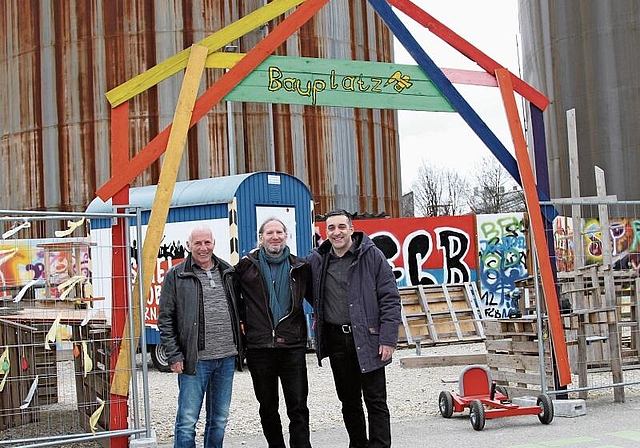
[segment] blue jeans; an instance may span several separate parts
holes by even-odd
[[[175,429],[174,448],[190,448],[195,447],[195,431],[205,393],[206,395],[206,420],[204,438],[204,448],[222,448],[225,429],[229,414],[235,367],[235,355],[221,359],[205,360],[197,360],[196,375],[178,374],[179,393]]]
[[[246,355],[256,397],[259,403],[259,411],[263,432],[269,448],[286,448],[282,431],[282,427],[279,410],[278,378],[281,383],[289,421],[289,438],[290,448],[310,448],[309,415],[307,404],[308,389],[305,348],[267,348],[263,349],[248,349]]]

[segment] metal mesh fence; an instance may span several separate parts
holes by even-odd
[[[120,280],[112,273],[112,253],[124,253],[124,260],[131,260],[129,243],[115,248],[110,241],[92,239],[89,231],[91,219],[122,220],[127,229],[137,214],[94,215],[59,213],[0,211],[0,230],[3,234],[0,243],[0,446],[18,445],[39,446],[65,445],[98,446],[116,437],[140,436],[149,431],[143,422],[148,421],[148,396],[146,385],[146,349],[138,350],[131,338],[124,340],[119,332],[112,329],[115,313],[129,325],[133,322],[129,293],[114,302],[111,287],[114,280],[118,280],[131,292],[131,263],[126,263]],[[132,354],[126,367],[132,386],[130,396],[118,396],[110,394],[110,384],[115,371],[123,369],[117,355],[125,345]]]

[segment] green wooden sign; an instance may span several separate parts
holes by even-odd
[[[270,56],[241,82],[225,99],[229,101],[260,102],[307,105],[352,107],[447,112],[454,112],[453,108],[419,66],[375,62],[275,56]]]

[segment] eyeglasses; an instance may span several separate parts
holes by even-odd
[[[216,285],[212,275],[211,271],[207,270],[205,270],[205,272],[209,280],[209,283],[210,287],[215,287]]]

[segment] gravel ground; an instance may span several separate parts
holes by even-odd
[[[405,369],[400,366],[400,358],[416,355],[414,349],[404,349],[396,352],[393,363],[387,367],[388,399],[392,421],[418,419],[426,415],[438,414],[437,398],[441,390],[458,390],[458,377],[463,366]],[[58,376],[59,403],[46,407],[41,414],[41,421],[0,432],[0,448],[6,446],[2,441],[56,434],[70,434],[82,432],[77,421],[73,372],[70,362],[60,362]],[[331,372],[328,361],[319,368],[315,355],[310,353],[307,358],[310,393],[308,401],[312,431],[336,428],[343,428],[339,402],[336,397]],[[150,420],[152,428],[156,434],[158,445],[167,446],[173,443],[173,429],[177,400],[177,378],[175,374],[159,372],[150,366],[148,372]],[[257,403],[254,396],[249,371],[235,374],[231,412],[227,430],[227,437],[240,437],[261,434]],[[434,347],[423,347],[423,354],[440,355],[486,353],[484,343]],[[611,373],[590,374],[590,384],[611,384]],[[640,383],[640,370],[625,371],[625,381]],[[95,448],[99,446],[95,441],[64,445],[77,448]],[[589,397],[612,395],[611,389],[604,389],[589,392]],[[640,386],[626,387],[627,395],[640,396]],[[283,402],[281,405],[281,415],[285,429],[288,424]],[[202,439],[204,410],[196,431]],[[144,410],[140,406],[140,416],[144,419]],[[140,388],[143,380],[139,379]]]

